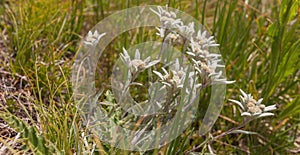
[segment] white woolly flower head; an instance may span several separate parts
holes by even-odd
[[[208,54],[209,56],[209,51],[206,49],[202,48],[202,46],[200,46],[197,42],[196,43],[192,37],[191,40],[189,41],[191,41],[189,45],[190,45],[190,47],[189,49],[186,53],[191,56],[195,59],[197,60],[202,59],[207,57]]]
[[[178,31],[179,29],[179,33],[183,36],[188,38],[185,39],[189,39],[192,38],[193,35],[195,31],[194,27],[194,23],[192,22],[187,25],[183,25],[179,26]]]
[[[96,44],[106,33],[99,34],[97,30],[95,30],[93,34],[90,30],[88,33],[88,34],[85,39],[84,43],[87,45],[96,45]]]
[[[186,75],[186,73],[183,67],[180,67],[180,65],[178,60],[177,58],[174,67],[174,69],[169,71],[169,72],[164,68],[162,66],[162,70],[164,73],[164,75],[161,73],[157,71],[153,71],[160,79],[161,83],[170,88],[174,88],[178,89],[183,87],[184,80]]]
[[[162,37],[166,36],[165,35],[166,29],[171,29],[178,28],[182,23],[181,19],[177,19],[177,16],[175,12],[171,11],[168,10],[168,6],[167,5],[165,10],[160,6],[158,6],[157,9],[157,11],[152,9],[150,10],[153,12],[159,17],[161,24],[161,28],[157,28],[159,32],[160,33],[156,33]]]
[[[143,60],[142,61],[141,56],[139,51],[137,48],[135,54],[134,59],[131,59],[126,49],[124,47],[123,49],[123,53],[120,54],[121,58],[121,59],[125,65],[127,65],[130,69],[131,73],[136,73],[144,70],[153,66],[158,63],[159,63],[159,60],[157,60],[151,61],[151,57],[150,56]]]
[[[221,64],[218,63],[222,61],[220,58],[222,56],[219,54],[210,53],[205,56],[203,55],[200,59],[198,55],[198,57],[195,57],[199,59],[197,60],[196,60],[193,58],[191,59],[197,73],[201,75],[202,78],[206,78],[209,79],[209,84],[221,84],[219,83],[226,84],[231,84],[235,82],[236,81],[227,81],[227,79],[226,78],[222,76],[222,71],[217,71],[218,68],[224,68],[225,66]]]
[[[214,39],[214,36],[212,36],[208,37],[208,35],[207,31],[204,30],[204,31],[199,30],[197,33],[197,35],[194,39],[195,42],[199,44],[202,48],[215,47],[220,45],[218,43],[217,45]]]
[[[242,112],[241,116],[245,116],[257,118],[269,116],[273,116],[275,114],[270,112],[268,112],[276,109],[276,105],[264,106],[266,105],[262,104],[263,98],[259,99],[260,100],[255,100],[251,94],[247,94],[242,90],[240,88],[240,91],[242,95],[240,95],[240,99],[241,101],[230,99],[228,100],[236,104],[240,107],[243,112]]]

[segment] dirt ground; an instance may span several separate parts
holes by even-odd
[[[15,74],[11,73],[11,68],[9,68],[9,63],[13,63],[14,56],[9,54],[8,50],[4,47],[6,42],[7,44],[6,35],[1,35],[4,37],[0,37],[0,114],[4,109],[8,109],[12,113],[18,117],[23,119],[24,121],[29,122],[29,119],[26,114],[22,107],[26,109],[30,110],[33,105],[31,101],[31,97],[30,86],[27,80],[26,76],[23,76],[16,73]],[[0,154],[8,154],[9,147],[16,148],[21,147],[21,144],[19,143],[20,133],[17,132],[1,119],[0,120]],[[20,104],[20,106],[15,106],[15,104]],[[3,143],[4,140],[6,144]]]

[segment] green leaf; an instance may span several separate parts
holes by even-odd
[[[294,115],[299,114],[300,110],[300,96],[297,96],[296,98],[285,107],[279,115],[278,120],[281,120],[287,117],[293,116]]]
[[[298,0],[282,0],[280,10],[279,18],[280,20],[280,24],[282,24],[290,22],[297,14],[298,9],[299,7],[300,1]]]
[[[284,56],[279,66],[275,75],[275,79],[278,79],[278,83],[283,82],[283,80],[294,72],[297,68],[297,63],[299,63],[300,44],[300,40],[299,40],[292,45],[292,46],[287,52]]]
[[[13,115],[0,115],[0,117],[4,120],[16,130],[22,133],[22,137],[25,139],[27,139],[28,146],[32,146],[35,148],[31,148],[37,151],[37,153],[44,154],[49,154],[49,150],[46,146],[46,143],[43,136],[39,134],[38,133],[36,129],[32,126],[30,126],[24,122],[19,118]]]
[[[275,38],[273,37],[278,36],[279,32],[279,28],[277,24],[275,23],[271,24],[269,27],[268,25],[267,32],[268,36],[272,38]]]

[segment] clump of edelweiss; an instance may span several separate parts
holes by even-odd
[[[144,60],[141,59],[140,53],[138,49],[136,49],[135,55],[134,59],[131,59],[126,49],[124,47],[123,49],[123,53],[119,54],[121,55],[121,59],[125,64],[130,69],[131,73],[136,73],[144,70],[160,62],[158,61],[160,60],[149,61],[151,60],[150,56],[148,57]]]
[[[166,41],[170,41],[174,43],[178,40],[183,39],[185,45],[187,42],[187,50],[183,51],[188,57],[195,69],[197,74],[201,76],[202,82],[202,86],[207,86],[213,84],[219,83],[228,84],[234,83],[236,81],[227,81],[225,77],[223,77],[222,72],[217,70],[220,68],[224,68],[224,65],[218,64],[222,61],[220,54],[212,53],[209,51],[211,47],[215,47],[220,46],[214,40],[214,36],[209,36],[207,31],[203,30],[199,30],[195,35],[194,23],[192,22],[186,25],[180,19],[176,19],[177,15],[173,12],[169,11],[168,10],[167,6],[165,10],[158,6],[158,11],[151,10],[156,14],[157,14],[162,22],[161,28],[158,28],[159,34],[162,38],[167,35]],[[166,25],[170,26],[169,31],[165,32]],[[163,24],[167,21],[168,24]]]
[[[195,37],[191,37],[188,50],[187,49],[186,53],[190,58],[196,70],[201,76],[201,77],[205,82],[206,80],[206,85],[208,84],[219,83],[230,84],[236,82],[234,81],[227,81],[225,77],[224,79],[222,76],[222,71],[217,71],[218,68],[224,68],[225,66],[218,63],[222,62],[220,54],[212,53],[209,51],[209,47],[216,47],[220,45],[218,43],[217,45],[213,39],[213,36],[208,37],[206,31],[201,31],[200,29]]]
[[[93,34],[90,30],[88,33],[88,34],[85,39],[84,43],[88,45],[95,45],[106,33],[99,34],[97,30],[96,29],[94,33]]]
[[[234,100],[232,99],[228,99],[232,102],[238,105],[243,111],[241,115],[242,116],[256,117],[258,118],[260,117],[273,116],[274,114],[270,112],[268,112],[276,109],[276,105],[265,106],[264,104],[261,104],[263,100],[263,98],[259,99],[258,101],[254,99],[252,95],[251,94],[247,94],[242,90],[240,88],[240,92],[243,94],[239,96],[241,101]]]

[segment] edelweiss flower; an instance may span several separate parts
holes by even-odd
[[[162,69],[165,74],[166,75],[162,75],[160,72],[154,71],[153,72],[157,75],[158,75],[161,80],[163,84],[169,87],[176,88],[182,88],[183,86],[183,82],[184,80],[182,76],[181,77],[182,73],[183,72],[177,72],[173,70],[172,70],[169,72],[167,72],[163,67]]]
[[[123,53],[119,54],[121,55],[121,60],[130,68],[131,72],[131,73],[135,73],[141,71],[150,67],[160,62],[158,61],[160,60],[155,60],[150,62],[151,59],[150,56],[145,59],[146,60],[141,60],[140,55],[140,53],[138,49],[136,49],[135,56],[135,57],[132,61],[128,53],[124,47],[123,49]]]
[[[275,114],[268,112],[276,109],[276,105],[264,106],[266,105],[260,103],[263,101],[263,98],[262,98],[257,101],[255,100],[251,94],[247,94],[242,90],[240,88],[240,92],[243,94],[240,97],[241,102],[239,101],[234,100],[230,99],[228,100],[230,101],[234,103],[235,103],[240,106],[240,107],[244,112],[240,115],[242,116],[257,117],[257,118],[261,117],[272,116]]]
[[[194,64],[196,70],[202,77],[203,78],[210,78],[210,83],[213,84],[218,83],[231,84],[235,82],[236,81],[227,81],[226,78],[222,78],[222,71],[218,71],[217,73],[216,69],[219,67],[225,67],[224,65],[218,64],[218,63],[222,60],[218,58],[222,55],[216,54],[208,54],[206,58],[199,60],[198,61],[192,58],[193,59],[191,59]]]
[[[95,45],[106,33],[99,34],[97,30],[96,29],[94,33],[93,34],[90,30],[88,33],[88,34],[85,39],[84,43],[88,45]]]
[[[192,49],[190,49],[185,53],[191,56],[195,59],[198,60],[206,58],[209,54],[210,54],[208,50],[202,48],[199,44],[195,42],[193,38],[191,38],[190,47]]]
[[[200,32],[202,31],[200,30],[199,30],[196,37],[194,39],[195,42],[199,44],[202,48],[213,47],[219,46],[219,44],[216,44],[214,40],[214,36],[207,37],[207,31]]]
[[[191,38],[190,43],[190,47],[188,51],[186,53],[191,56],[195,58],[194,59],[198,60],[201,59],[208,57],[214,57],[218,54],[213,54],[209,53],[208,49],[204,47],[206,47],[211,46],[211,45],[206,44],[202,45],[196,40],[193,38]],[[219,45],[217,44],[212,44],[213,47],[213,45]]]
[[[171,11],[168,11],[168,7],[166,5],[166,10],[165,10],[161,7],[159,6],[157,7],[158,11],[156,11],[150,8],[152,12],[153,12],[159,16],[161,24],[161,28],[157,28],[159,32],[160,33],[156,33],[162,37],[164,37],[166,29],[169,29],[178,28],[182,23],[181,19],[176,19],[177,17],[176,13]]]
[[[195,31],[194,28],[194,23],[192,22],[187,25],[183,25],[179,26],[178,31],[179,29],[179,32],[182,36],[187,38],[188,39],[192,38],[193,35]]]
[[[165,75],[163,75],[159,72],[157,71],[153,71],[161,80],[162,83],[167,86],[171,88],[182,88],[183,86],[184,81],[186,73],[182,67],[180,67],[178,59],[176,59],[175,68],[175,70],[170,70],[170,72],[166,71],[165,67],[164,69],[163,67],[162,69]]]

